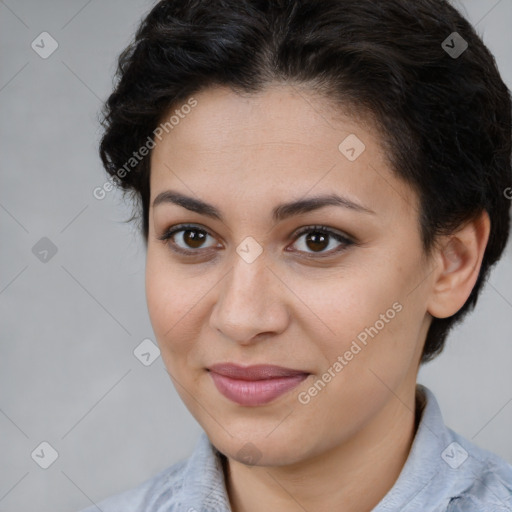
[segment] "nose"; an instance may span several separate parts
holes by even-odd
[[[237,255],[232,269],[228,274],[219,284],[218,298],[213,308],[210,318],[210,324],[212,328],[220,332],[226,337],[241,345],[249,345],[269,336],[276,336],[285,330],[289,320],[289,314],[286,305],[284,286],[267,265],[263,254],[250,264]]]

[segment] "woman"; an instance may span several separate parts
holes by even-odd
[[[97,503],[102,512],[124,511],[377,511],[512,511],[512,466],[497,456],[478,447],[445,426],[434,394],[416,382],[419,366],[441,353],[449,331],[473,308],[490,269],[499,259],[508,240],[511,184],[511,98],[490,53],[468,22],[444,0],[285,0],[266,2],[260,0],[168,1],[160,1],[144,19],[133,42],[120,56],[117,87],[106,103],[101,158],[112,180],[133,197],[147,249],[146,291],[149,314],[166,368],[182,399],[204,431],[193,454],[131,490]]]

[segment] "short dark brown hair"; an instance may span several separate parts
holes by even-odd
[[[142,21],[131,44],[119,55],[116,87],[103,107],[100,155],[105,168],[136,206],[131,220],[138,219],[146,245],[148,237],[150,158],[141,159],[130,172],[119,173],[136,149],[144,145],[168,111],[202,89],[217,85],[230,86],[234,92],[259,92],[272,81],[301,84],[361,113],[369,113],[378,127],[393,171],[417,192],[421,206],[418,217],[425,254],[429,254],[440,234],[448,234],[486,209],[491,219],[491,229],[478,280],[463,308],[447,319],[434,318],[428,331],[421,362],[429,361],[441,352],[450,329],[473,309],[491,266],[499,260],[509,237],[510,203],[506,191],[512,191],[511,152],[511,96],[498,71],[495,59],[469,22],[445,0],[273,0],[161,0]]]

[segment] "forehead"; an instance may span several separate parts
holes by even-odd
[[[340,108],[333,110],[334,105],[304,89],[285,85],[273,85],[260,92],[253,94],[239,94],[226,87],[209,88],[195,95],[197,106],[188,114],[183,116],[177,125],[171,129],[172,137],[163,136],[168,144],[202,153],[207,152],[218,153],[221,149],[236,150],[258,145],[271,144],[280,146],[291,145],[303,146],[311,152],[328,152],[337,156],[339,142],[349,133],[358,132],[365,139],[377,137],[363,117],[351,117],[342,113]],[[181,108],[177,104],[169,114]],[[366,140],[373,147],[372,141]]]
[[[162,135],[151,155],[151,203],[158,193],[168,188],[176,188],[207,197],[214,191],[220,201],[251,194],[262,199],[272,196],[288,198],[335,191],[359,200],[375,210],[391,211],[410,214],[411,208],[416,210],[416,197],[412,190],[392,172],[380,142],[380,136],[366,118],[347,115],[326,100],[297,87],[276,85],[256,94],[237,94],[225,86],[207,89],[193,96],[198,104],[187,114],[182,114],[178,123]],[[181,107],[176,104],[169,116]]]

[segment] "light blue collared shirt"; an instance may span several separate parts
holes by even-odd
[[[395,484],[371,512],[512,512],[512,465],[496,455],[477,446],[445,426],[437,400],[431,391],[423,385],[417,384],[417,401],[422,410],[418,428],[407,460]],[[134,488],[108,498],[82,511],[87,512],[195,512],[231,512],[222,466],[221,455],[211,443],[203,431],[191,456],[162,471]]]

